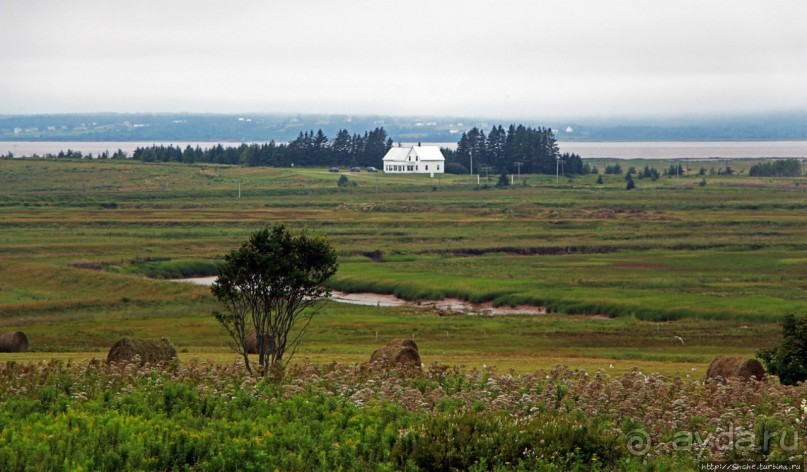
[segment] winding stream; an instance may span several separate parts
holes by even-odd
[[[393,295],[370,293],[349,293],[333,291],[331,299],[337,302],[357,305],[387,307],[395,307],[408,306],[426,308],[431,308],[452,313],[457,312],[471,314],[494,315],[527,314],[531,315],[546,314],[546,308],[526,305],[514,307],[507,306],[493,307],[490,303],[474,304],[463,300],[455,299],[432,300],[417,302],[412,302],[398,298]],[[208,286],[212,285],[216,278],[215,276],[181,279],[175,281]]]

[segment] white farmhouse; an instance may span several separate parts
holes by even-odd
[[[408,147],[392,147],[383,158],[383,169],[385,173],[425,174],[429,174],[433,177],[437,173],[444,173],[445,163],[445,159],[438,146],[418,146]]]

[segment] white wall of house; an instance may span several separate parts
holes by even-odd
[[[402,147],[392,148],[383,159],[383,172],[393,174],[428,174],[432,175],[440,173],[444,173],[445,163],[445,159],[438,146],[414,146],[412,147]]]

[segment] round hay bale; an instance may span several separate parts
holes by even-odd
[[[4,332],[0,333],[0,352],[27,352],[29,347],[28,337],[22,331],[17,331],[15,332]]]
[[[706,372],[707,379],[713,379],[719,377],[723,379],[736,378],[747,380],[753,377],[757,380],[762,380],[765,375],[765,370],[762,364],[756,359],[746,359],[739,357],[716,357],[710,364]]]
[[[395,346],[399,346],[405,348],[411,348],[419,352],[418,347],[414,340],[408,339],[403,339],[399,340],[393,340],[388,343],[387,347]]]
[[[418,347],[414,340],[408,339],[394,339],[389,341],[385,347],[390,348],[408,348],[416,350],[414,351],[419,351]]]
[[[132,362],[136,356],[140,358],[140,363],[155,363],[168,362],[177,357],[176,349],[164,338],[158,341],[139,339],[134,339],[126,337],[113,344],[108,354],[107,362]]]
[[[248,335],[246,341],[247,354],[259,354],[259,352],[256,333],[253,332]],[[268,334],[264,334],[264,344],[265,354],[269,354],[273,352],[275,348],[273,338]]]
[[[393,364],[409,366],[420,368],[422,364],[417,345],[413,340],[405,339],[397,339],[391,341],[385,346],[374,351],[371,356],[371,363],[379,362],[387,364]]]

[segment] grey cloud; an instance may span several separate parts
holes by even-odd
[[[425,1],[351,0],[332,2],[311,0],[293,1],[100,1],[0,0],[0,113],[95,111],[301,111],[347,113],[405,113],[507,115],[606,114],[610,111],[640,113],[748,111],[807,107],[807,34],[801,22],[807,17],[807,2],[717,1],[646,2],[637,0],[597,1]]]

